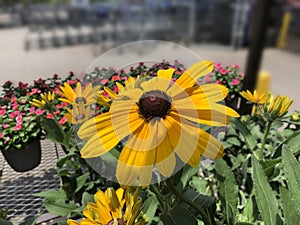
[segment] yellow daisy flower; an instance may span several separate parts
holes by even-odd
[[[274,96],[271,94],[269,94],[267,98],[265,106],[265,110],[268,112],[272,119],[274,119],[282,117],[287,113],[289,108],[293,102],[293,100],[289,99],[288,96],[281,96],[277,95],[274,99]]]
[[[81,124],[89,119],[90,119],[91,115],[91,109],[89,105],[86,106],[83,102],[79,102],[79,104],[73,104],[73,109],[67,108],[68,113],[65,114],[65,116],[68,120],[70,123],[75,124]]]
[[[54,93],[55,92],[50,92],[46,93],[42,93],[40,94],[41,100],[33,99],[34,100],[30,101],[30,104],[34,106],[39,108],[43,108],[44,106],[48,104],[52,101],[53,101],[55,96]]]
[[[71,86],[67,83],[65,81],[64,86],[60,86],[61,91],[60,92],[62,98],[59,98],[59,100],[67,103],[71,105],[75,104],[74,103],[78,104],[78,103],[82,102],[86,105],[90,105],[94,103],[95,103],[94,97],[98,91],[99,89],[99,87],[92,87],[92,84],[87,85],[85,89],[83,90],[79,81],[78,83],[77,81],[75,90],[73,90]]]
[[[134,225],[140,225],[145,224],[145,219],[142,214],[140,209],[142,204],[142,199],[138,200],[138,189],[132,195],[128,189],[126,191],[120,187],[116,192],[113,188],[108,188],[105,192],[98,191],[94,196],[95,203],[88,203],[83,212],[85,217],[79,222],[70,219],[66,221],[70,225]]]
[[[165,177],[171,176],[175,169],[177,159],[192,166],[198,166],[200,159],[200,155],[213,159],[223,157],[223,146],[217,139],[199,127],[198,123],[213,126],[226,126],[229,122],[229,116],[239,117],[237,113],[230,108],[218,103],[228,95],[228,88],[217,84],[195,85],[198,79],[213,70],[213,62],[203,61],[193,65],[177,79],[175,83],[170,85],[174,69],[159,70],[156,77],[141,83],[131,83],[132,87],[118,95],[112,102],[109,112],[100,115],[84,123],[78,131],[79,138],[88,140],[81,151],[82,158],[90,158],[100,156],[108,152],[122,140],[124,146],[120,154],[116,170],[116,176],[120,184],[127,185],[148,185],[151,181],[154,168]]]
[[[267,95],[265,94],[267,93],[261,93],[263,94],[258,93],[255,89],[253,93],[253,94],[248,90],[246,91],[244,91],[240,92],[240,95],[250,102],[253,103],[258,104],[262,104],[266,102]]]

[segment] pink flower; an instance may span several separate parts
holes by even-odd
[[[4,124],[1,126],[5,129],[9,127],[9,125],[8,124]]]
[[[218,80],[214,83],[218,84],[221,84],[221,81]]]
[[[241,82],[239,80],[235,78],[235,80],[234,78],[231,84],[233,85],[237,85]]]
[[[116,85],[114,88],[114,92],[117,93],[118,93],[118,87]]]
[[[181,73],[181,72],[177,70],[176,72],[175,70],[175,75],[180,75]]]
[[[67,122],[67,118],[64,116],[59,120],[59,124],[62,125],[66,123]]]
[[[33,88],[31,92],[31,94],[34,94],[42,92],[37,88]]]
[[[53,115],[52,114],[48,114],[47,113],[46,118],[51,119],[53,119]]]
[[[238,74],[242,77],[244,77],[246,75],[243,73]]]
[[[22,115],[18,115],[16,118],[16,120],[18,124],[22,124],[23,123],[22,119]]]
[[[1,116],[5,115],[6,111],[5,109],[0,109],[0,116]]]
[[[64,104],[57,104],[56,107],[58,109],[65,107],[62,105]]]
[[[46,110],[38,109],[36,111],[36,115],[42,115],[45,111]]]
[[[33,107],[32,106],[29,110],[30,113],[34,113],[35,112],[35,108]]]
[[[66,82],[70,85],[72,85],[77,82],[73,80],[69,80]]]
[[[110,81],[107,79],[103,79],[101,82],[102,85],[104,85],[108,83]]]
[[[221,68],[223,69],[220,69],[220,73],[224,75],[228,72],[227,71],[225,68]]]
[[[56,110],[53,114],[57,115],[58,114],[60,113],[60,110]]]
[[[17,131],[22,129],[22,124],[18,124],[12,129],[16,131]]]
[[[61,104],[65,107],[68,106],[68,103],[64,102]]]
[[[220,71],[221,65],[220,63],[216,63],[215,66],[215,67],[218,71],[219,69]]]
[[[3,137],[3,133],[0,133],[0,139],[4,138]]]
[[[28,101],[27,100],[23,98],[22,100],[21,98],[21,103],[24,104]]]
[[[17,100],[17,98],[16,97],[12,97],[11,102],[12,103],[16,102]]]
[[[208,82],[206,83],[211,82],[212,82],[211,74],[209,74],[204,77],[204,82]]]
[[[114,75],[116,76],[112,76],[112,80],[115,81],[116,81],[120,80],[120,76],[118,75]]]
[[[128,77],[126,76],[124,76],[120,79],[124,80],[128,80]]]
[[[7,143],[10,139],[10,137],[6,137],[4,143]]]
[[[56,95],[60,95],[60,89],[59,88],[55,88],[54,92]]]
[[[9,114],[10,118],[15,118],[17,114],[15,113],[17,112],[12,112]]]
[[[12,109],[15,110],[19,109],[18,108],[18,103],[16,102],[15,101],[12,105]]]
[[[108,95],[109,94],[104,91],[102,94],[106,97],[111,97]]]
[[[237,69],[241,68],[240,67],[240,66],[236,64],[234,67]]]

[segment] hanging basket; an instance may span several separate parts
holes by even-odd
[[[5,159],[12,169],[16,171],[17,172],[25,172],[33,169],[39,165],[41,160],[41,145],[40,140],[35,140],[25,145],[23,149],[12,148],[10,149],[5,150],[1,149],[1,151]]]

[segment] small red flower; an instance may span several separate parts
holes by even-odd
[[[232,80],[231,84],[234,85],[234,86],[239,84],[241,82],[239,80],[235,78],[235,79]]]
[[[100,83],[103,85],[107,84],[109,81],[108,79],[103,79]]]
[[[5,129],[9,127],[9,125],[8,124],[4,124],[1,126]]]
[[[64,115],[59,121],[60,126],[61,125],[64,125],[67,121],[67,119]]]
[[[3,137],[3,133],[0,133],[0,139],[4,138]]]
[[[42,115],[45,111],[46,110],[38,109],[36,111],[37,116],[38,115]]]
[[[227,72],[228,71],[224,68],[223,67],[220,71],[221,74],[225,75]]]
[[[16,131],[17,131],[22,129],[22,124],[18,124],[12,129]]]
[[[112,80],[115,81],[116,81],[120,80],[120,76],[118,75],[114,75],[113,77],[112,75]]]
[[[51,119],[53,119],[53,115],[52,114],[48,114],[47,113],[46,118]]]

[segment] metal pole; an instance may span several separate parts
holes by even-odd
[[[270,11],[272,0],[256,0],[255,5],[252,16],[250,35],[250,44],[246,64],[246,73],[243,86],[243,90],[248,90],[253,91],[255,87],[257,79],[263,52],[268,25],[269,15],[270,17]],[[246,101],[242,98],[240,110],[240,114],[246,114],[250,113],[251,109],[250,105],[246,104]]]

